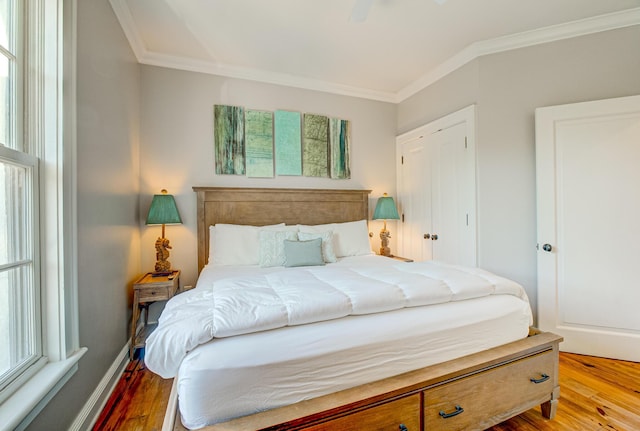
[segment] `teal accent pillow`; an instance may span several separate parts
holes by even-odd
[[[298,241],[284,240],[285,267],[312,266],[325,265],[322,252],[322,238],[318,238],[307,241]]]

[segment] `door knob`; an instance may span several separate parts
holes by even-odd
[[[437,234],[433,234],[432,236],[431,234],[431,239],[435,241],[436,240],[438,240],[438,236]]]
[[[542,248],[543,248],[543,250],[547,252],[551,252],[553,248],[550,244],[546,243],[548,244],[544,244]]]
[[[431,237],[429,233],[425,233],[423,236],[424,239],[429,239]]]

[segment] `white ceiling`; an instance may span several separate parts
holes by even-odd
[[[445,0],[373,0],[364,22],[352,22],[349,18],[357,0],[111,0],[111,4],[140,63],[149,64],[288,85],[392,102],[401,101],[445,74],[480,55],[624,26],[640,24],[640,0]]]

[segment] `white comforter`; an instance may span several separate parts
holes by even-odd
[[[350,315],[377,313],[408,307],[415,307],[498,294],[509,294],[528,301],[525,291],[519,284],[477,268],[467,268],[434,262],[402,263],[388,258],[354,259],[349,265],[338,263],[322,267],[272,268],[265,272],[252,270],[246,276],[230,275],[205,283],[199,283],[197,288],[174,297],[167,304],[159,320],[159,326],[147,340],[145,362],[149,369],[165,378],[175,377],[181,362],[189,351],[213,339],[338,318]]]

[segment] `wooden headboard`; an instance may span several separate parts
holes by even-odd
[[[368,219],[368,197],[371,190],[355,190],[248,188],[192,187],[197,194],[198,252],[198,274],[202,269],[208,260],[209,250],[209,226],[219,223],[250,225],[260,226],[279,223],[312,225],[336,222],[344,222]]]

